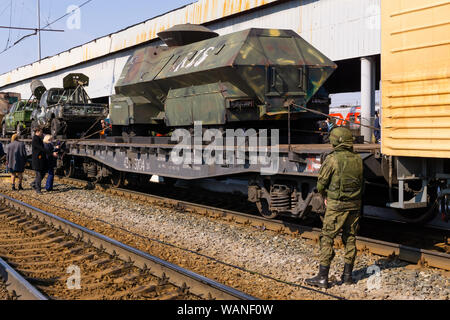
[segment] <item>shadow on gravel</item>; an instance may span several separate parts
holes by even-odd
[[[47,194],[57,194],[66,193],[70,191],[79,190],[81,190],[80,189],[76,187],[72,187],[66,186],[62,188],[56,188],[52,191],[48,192],[44,192]],[[58,187],[57,185],[56,187]]]
[[[384,270],[397,269],[403,268],[411,264],[407,262],[401,261],[397,257],[390,257],[382,258],[378,259],[373,265],[358,269],[353,271],[353,277],[356,283],[369,278],[373,276],[377,276],[377,274],[381,275]]]

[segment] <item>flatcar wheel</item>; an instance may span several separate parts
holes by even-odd
[[[258,209],[260,213],[264,218],[269,219],[274,219],[278,217],[278,213],[274,211],[271,211],[269,206],[267,200],[263,199],[262,200],[256,203]]]
[[[122,172],[115,171],[112,176],[111,179],[111,183],[114,188],[120,188],[124,187],[125,177],[124,173]]]
[[[64,166],[64,176],[67,178],[73,178],[75,175],[75,170],[74,166],[72,162],[71,162]]]

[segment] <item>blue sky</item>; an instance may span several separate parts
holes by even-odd
[[[114,32],[129,26],[193,2],[195,0],[130,0],[126,1],[110,0],[93,0],[81,8],[81,28],[77,30],[71,30],[67,28],[67,17],[49,27],[55,29],[65,29],[64,33],[45,32],[41,34],[42,50],[42,57],[51,56],[94,39]],[[37,24],[37,0],[0,0],[0,26],[14,26],[35,28]],[[27,38],[9,50],[0,54],[0,75],[13,69],[33,62],[38,60],[38,54],[37,35]],[[72,5],[80,5],[87,0],[41,0],[41,27],[57,19],[66,14],[68,7]],[[33,32],[25,31],[0,29],[0,52],[24,36]]]
[[[65,33],[47,32],[41,33],[42,53],[42,58],[53,55],[119,30],[196,1],[197,0],[130,0],[126,1],[110,0],[93,0],[81,8],[81,24],[79,30],[72,30],[67,27],[68,16],[49,27],[53,29],[64,29]],[[26,27],[35,28],[37,24],[37,0],[0,0],[0,26],[7,26]],[[7,72],[15,68],[38,61],[37,36],[27,38],[8,50],[0,54],[0,74]],[[41,0],[41,27],[42,27],[66,14],[70,5],[82,5],[87,0]],[[0,52],[24,36],[33,32],[25,31],[0,29]],[[333,107],[345,104],[355,105],[360,103],[360,93],[333,95]]]

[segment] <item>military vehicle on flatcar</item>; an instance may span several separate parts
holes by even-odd
[[[204,127],[229,128],[285,128],[288,117],[295,121],[299,121],[296,126],[302,129],[313,129],[312,124],[321,116],[306,112],[292,104],[305,106],[317,92],[338,66],[291,30],[250,29],[222,36],[202,26],[188,24],[179,25],[158,34],[167,46],[149,46],[137,49],[129,59],[115,87],[116,93],[111,99],[110,112],[114,133],[120,133],[124,127],[129,128],[137,135],[148,135],[150,131],[160,132],[182,127],[192,127],[194,123],[201,121]],[[318,110],[328,114],[328,105],[323,105]]]
[[[33,100],[22,100],[13,104],[8,114],[6,114],[2,121],[2,137],[6,137],[8,134],[12,134],[17,133],[20,135],[29,133],[31,128],[31,116],[33,111],[37,109],[38,105],[37,101]]]
[[[89,85],[89,78],[83,74],[68,74],[63,81],[63,88],[53,88],[45,91],[41,96],[39,108],[34,111],[32,115],[32,127],[41,127],[49,131],[54,137],[61,136],[69,138],[81,138],[100,125],[100,120],[108,117],[108,105],[93,103],[84,88]]]
[[[324,198],[315,191],[322,158],[332,150],[330,145],[316,144],[307,133],[311,124],[320,117],[315,112],[328,114],[329,100],[323,94],[323,99],[310,98],[321,94],[319,90],[336,66],[292,31],[252,29],[221,37],[211,31],[174,28],[161,34],[168,46],[156,47],[139,47],[128,61],[116,86],[116,95],[111,98],[110,117],[116,133],[111,141],[64,141],[66,151],[58,166],[66,176],[79,175],[100,181],[109,181],[118,188],[125,183],[143,185],[153,175],[166,179],[208,183],[212,180],[222,181],[229,178],[237,180],[237,190],[247,196],[250,202],[255,203],[263,216],[273,218],[279,215],[289,215],[298,219],[325,212]],[[449,55],[433,53],[434,64],[421,58],[421,51],[413,52],[423,74],[431,77],[417,78],[417,64],[398,62],[399,53],[395,51],[399,42],[394,39],[384,45],[383,63],[391,62],[384,70],[398,69],[397,75],[388,81],[383,80],[382,129],[382,144],[367,144],[355,145],[355,151],[362,156],[365,166],[366,190],[364,205],[378,215],[379,209],[389,215],[398,212],[405,222],[422,223],[435,218],[438,212],[445,222],[450,221],[450,175],[448,134],[444,132],[449,127],[448,106],[437,103],[442,92],[420,92],[430,86],[417,86],[417,82],[440,80],[444,91],[449,89],[450,76],[442,74],[442,65],[448,65]],[[125,139],[122,129],[145,135],[151,132],[170,131],[178,127],[192,129],[193,121],[202,121],[206,127],[233,128],[277,128],[286,130],[288,117],[294,121],[295,136],[304,139],[300,143],[287,146],[280,145],[278,152],[267,152],[265,145],[258,151],[267,157],[272,156],[268,164],[251,162],[256,158],[250,149],[242,153],[243,164],[196,162],[181,165],[172,161],[172,154],[185,156],[184,150],[179,154],[174,143],[170,145],[170,137],[137,139]],[[439,109],[429,111],[430,96]],[[383,39],[397,36],[388,29]],[[384,13],[386,20],[393,18],[388,11]],[[412,50],[401,50],[402,54],[410,54]],[[295,106],[309,106],[309,111]],[[231,188],[227,183],[226,190],[232,192]],[[195,154],[186,152],[186,158]],[[419,107],[411,107],[411,102]]]

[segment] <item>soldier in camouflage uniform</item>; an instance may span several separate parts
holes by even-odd
[[[333,248],[334,244],[334,240],[342,228],[342,239],[345,246],[345,266],[342,278],[343,283],[349,284],[353,283],[352,275],[353,267],[357,253],[356,244],[356,235],[359,229],[359,222],[361,214],[362,197],[364,180],[363,179],[363,165],[361,157],[357,154],[353,152],[353,135],[347,128],[335,128],[330,135],[330,141],[334,148],[334,152],[327,156],[320,171],[318,181],[318,190],[326,199],[327,210],[323,222],[323,229],[320,238],[320,267],[318,276],[314,278],[306,280],[307,284],[324,288],[328,288],[328,276],[331,263],[335,255]]]

